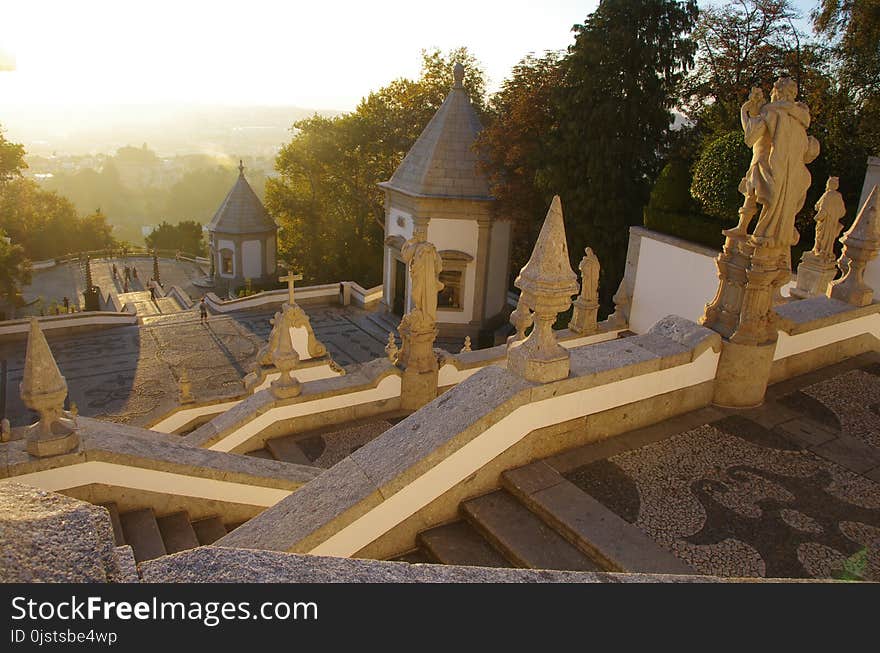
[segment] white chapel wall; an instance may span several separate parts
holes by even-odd
[[[490,239],[488,281],[486,295],[487,299],[486,310],[487,317],[491,317],[501,312],[505,305],[506,301],[508,261],[511,235],[511,223],[507,221],[495,221],[492,225]]]
[[[476,259],[476,253],[478,234],[478,228],[476,220],[466,220],[434,218],[429,221],[428,232],[428,239],[439,251],[446,250],[457,250],[467,253]],[[475,276],[476,260],[468,264],[464,276],[464,285],[462,301],[463,310],[445,310],[441,309],[438,313],[438,321],[449,323],[467,323],[473,319],[473,305],[475,289]]]
[[[262,249],[260,240],[249,240],[242,243],[242,259],[243,275],[245,278],[256,279],[263,276],[262,255]]]
[[[630,329],[637,333],[645,333],[659,320],[668,315],[675,314],[696,322],[702,316],[705,306],[715,295],[718,285],[717,270],[711,250],[694,245],[690,249],[671,243],[661,235],[662,241],[646,235],[642,229],[642,235],[631,233],[631,237],[641,237],[636,272],[635,285],[630,316]]]

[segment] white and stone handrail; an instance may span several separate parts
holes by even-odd
[[[648,334],[571,349],[571,376],[548,385],[529,382],[496,365],[486,367],[361,448],[291,496],[218,542],[223,545],[338,556],[385,557],[411,549],[418,531],[454,518],[460,501],[495,489],[500,472],[587,442],[638,427],[707,405],[711,400],[721,341],[717,333],[673,315],[659,322]]]

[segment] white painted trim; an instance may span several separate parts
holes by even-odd
[[[100,461],[91,461],[73,465],[29,473],[0,480],[0,484],[12,482],[22,483],[52,491],[59,491],[91,484],[103,484],[159,493],[193,497],[255,506],[270,507],[290,495],[293,491],[192,476]]]
[[[210,446],[210,450],[229,452],[278,421],[366,403],[399,397],[401,393],[401,378],[395,374],[384,377],[375,388],[349,393],[335,395],[308,401],[304,401],[283,406],[275,407],[256,417]]]
[[[173,433],[190,423],[197,418],[209,415],[218,415],[237,405],[241,400],[236,401],[206,405],[192,408],[179,410],[166,418],[149,427],[150,430],[168,434]]]
[[[871,334],[880,339],[880,313],[876,313],[794,335],[790,335],[780,330],[774,354],[774,360],[779,360],[865,334]]]
[[[641,375],[524,405],[518,408],[374,508],[311,550],[310,554],[350,557],[484,466],[534,430],[713,380],[717,370],[719,354],[709,349],[691,363]]]
[[[64,328],[98,326],[102,325],[117,326],[133,325],[138,323],[138,317],[130,313],[96,312],[91,311],[62,315],[64,316],[46,316],[38,318],[42,331]],[[28,333],[30,328],[30,320],[17,320],[0,323],[0,336],[7,335]]]

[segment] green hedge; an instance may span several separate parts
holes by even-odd
[[[683,214],[646,208],[644,215],[644,226],[649,229],[673,236],[718,250],[723,246],[724,240],[721,230],[735,226],[736,220],[731,221],[730,224],[723,224],[712,218],[699,214]]]

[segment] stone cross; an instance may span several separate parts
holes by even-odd
[[[280,282],[288,282],[289,301],[289,305],[293,306],[295,302],[294,295],[294,283],[297,281],[301,281],[303,278],[302,274],[294,274],[290,271],[287,275],[279,278]]]

